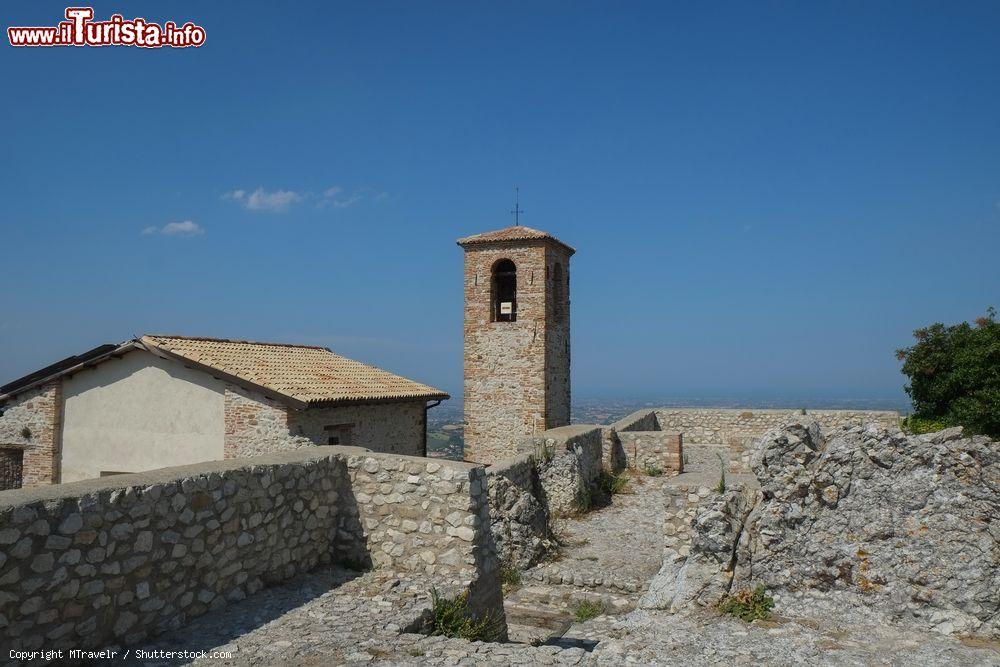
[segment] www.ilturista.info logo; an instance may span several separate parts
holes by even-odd
[[[162,25],[148,22],[143,18],[124,19],[122,15],[114,14],[106,21],[93,21],[94,11],[92,7],[70,7],[65,10],[66,21],[61,21],[55,27],[9,27],[7,31],[10,44],[15,47],[96,46],[133,46],[145,48],[155,48],[170,47],[175,48],[200,47],[206,42],[206,32],[204,28],[189,22],[179,26],[171,20]]]

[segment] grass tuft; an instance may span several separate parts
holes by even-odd
[[[750,622],[754,620],[769,618],[774,605],[774,599],[767,596],[763,585],[758,584],[754,589],[745,588],[732,595],[725,596],[719,603],[718,607],[720,611],[746,622]]]
[[[502,633],[502,627],[497,618],[491,613],[486,614],[477,619],[473,617],[468,607],[468,591],[452,599],[444,599],[439,596],[436,589],[432,589],[432,616],[424,633],[433,636],[441,636],[465,639],[471,641],[481,641],[494,642],[500,640]]]
[[[602,601],[591,601],[583,600],[578,603],[574,609],[574,617],[577,622],[583,622],[597,617],[605,613],[605,608]]]
[[[515,564],[507,560],[503,560],[500,564],[500,577],[503,594],[506,595],[516,590],[521,586],[522,580],[522,576],[520,571]]]
[[[664,472],[662,468],[654,464],[647,464],[644,469],[646,475],[653,477],[657,477],[663,475]]]

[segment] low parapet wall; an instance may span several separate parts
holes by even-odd
[[[683,435],[677,432],[665,431],[621,431],[618,435],[626,460],[628,467],[641,470],[679,473],[683,472]]]
[[[0,491],[0,645],[23,649],[96,648],[115,643],[130,645],[169,629],[320,564],[341,561],[368,562],[397,571],[432,574],[470,587],[472,609],[502,611],[498,571],[489,520],[484,469],[472,464],[374,453],[350,447],[318,447],[247,459],[207,463],[26,490]]]
[[[799,409],[730,409],[708,408],[657,408],[654,412],[660,430],[682,431],[686,444],[715,444],[740,445],[762,436],[765,432],[782,424],[789,417],[800,413]],[[900,416],[894,411],[811,410],[807,410],[808,414],[816,419],[823,428],[837,428],[847,425],[860,425],[873,422],[889,429],[898,429]]]

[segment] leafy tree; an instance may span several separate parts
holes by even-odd
[[[913,401],[914,417],[947,425],[962,425],[967,432],[987,434],[993,437],[1000,437],[1000,324],[996,320],[996,309],[989,307],[986,316],[976,319],[973,326],[966,322],[952,326],[936,323],[913,332],[916,342],[913,346],[897,350],[897,358],[903,361],[902,371],[910,380],[905,389]]]

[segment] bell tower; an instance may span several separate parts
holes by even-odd
[[[457,240],[464,251],[464,366],[465,460],[489,464],[512,456],[521,437],[570,423],[570,353],[569,260],[576,250],[545,232],[518,225]]]

